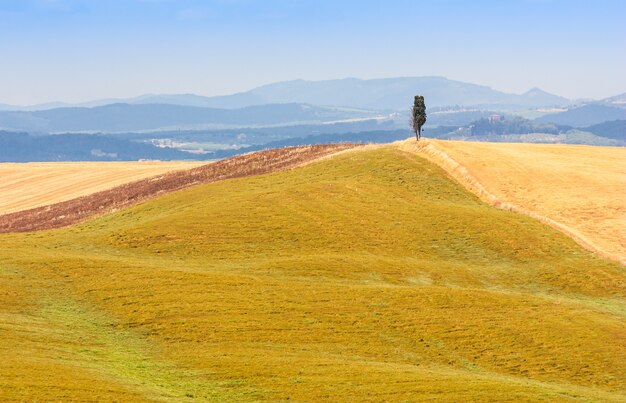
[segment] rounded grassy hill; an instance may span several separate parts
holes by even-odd
[[[388,146],[347,152],[287,171],[206,184],[176,192],[68,228],[0,236],[0,400],[84,400],[231,401],[235,400],[360,401],[577,400],[626,401],[626,271],[620,264],[594,256],[557,231],[530,218],[488,206],[421,157]]]

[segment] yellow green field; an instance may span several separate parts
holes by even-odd
[[[0,400],[203,401],[428,401],[626,401],[626,268],[618,263],[593,255],[560,232],[529,217],[491,207],[449,178],[444,170],[417,155],[389,146],[371,150],[348,152],[289,171],[213,183],[180,191],[65,229],[0,236]]]

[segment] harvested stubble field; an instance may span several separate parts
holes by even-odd
[[[443,167],[456,179],[491,204],[531,216],[551,225],[577,240],[580,244],[607,257],[626,263],[626,148],[573,145],[558,145],[495,143],[425,140],[417,147],[414,141],[403,142],[400,147],[406,150],[414,151]]]
[[[412,401],[426,399],[445,401],[518,401],[626,401],[626,271],[617,263],[594,256],[558,231],[528,217],[491,207],[449,178],[444,170],[418,156],[390,147],[346,153],[291,170],[200,185],[157,198],[74,226],[56,230],[0,235],[0,400],[247,401]]]
[[[153,176],[179,170],[183,170],[206,164],[206,162],[166,162],[146,161],[144,162],[44,162],[22,163],[0,163],[0,215],[47,205],[69,200],[101,191],[126,183]]]

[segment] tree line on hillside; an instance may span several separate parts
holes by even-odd
[[[134,142],[127,140],[113,138],[101,135],[77,134],[68,134],[37,136],[32,136],[26,133],[5,131],[0,131],[0,162],[58,161],[124,161],[145,159],[168,160],[186,160],[197,159],[196,155],[170,148],[159,148],[150,144]]]
[[[596,135],[617,140],[626,141],[626,120],[613,120],[583,128],[582,130],[592,133]]]
[[[470,126],[470,131],[473,136],[490,135],[523,134],[538,133],[555,134],[562,133],[572,129],[572,127],[550,123],[540,123],[519,117],[509,118],[497,115],[490,118],[482,118],[473,122]]]

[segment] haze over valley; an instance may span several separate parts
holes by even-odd
[[[625,145],[626,106],[623,95],[600,100],[574,101],[534,88],[520,95],[501,92],[488,87],[451,80],[441,77],[405,77],[401,78],[368,80],[348,79],[321,81],[298,80],[267,85],[229,96],[205,97],[191,94],[171,95],[146,95],[128,99],[97,100],[77,105],[54,104],[26,106],[0,105],[0,139],[5,145],[0,158],[5,161],[176,159],[210,159],[266,147],[347,141],[366,143],[400,140],[408,136],[406,100],[414,93],[424,93],[428,100],[428,122],[425,128],[429,137],[483,141],[501,141],[617,145]],[[474,130],[481,118],[514,123],[486,130]],[[79,143],[72,141],[78,137],[67,133],[84,134]],[[520,128],[519,119],[525,119],[524,128]],[[14,150],[20,146],[20,157]],[[42,137],[53,134],[52,138]]]

